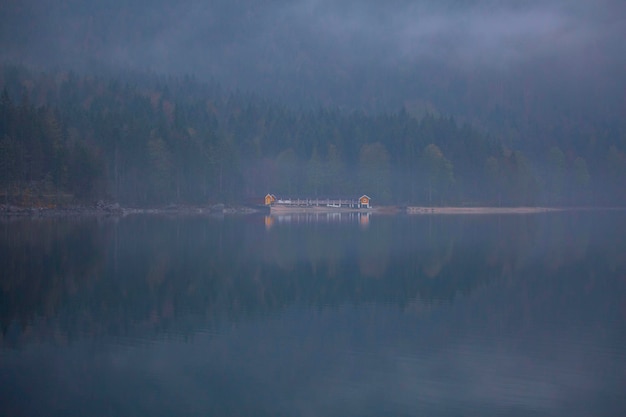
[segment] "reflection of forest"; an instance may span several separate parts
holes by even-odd
[[[359,227],[358,222],[338,225],[330,223],[280,224],[266,231],[263,217],[231,219],[137,217],[118,220],[30,220],[1,223],[0,250],[0,308],[3,345],[51,335],[58,340],[78,336],[146,336],[152,334],[184,334],[243,317],[271,314],[288,306],[331,306],[349,303],[384,303],[404,307],[416,300],[427,303],[453,300],[491,282],[517,282],[526,298],[537,295],[537,283],[571,270],[572,284],[581,273],[589,286],[597,279],[625,272],[625,238],[617,232],[624,215],[596,217],[574,214],[486,217],[373,217],[368,228]],[[525,280],[531,270],[534,280]]]
[[[0,223],[0,313],[2,334],[5,335],[11,323],[21,326],[25,329],[36,319],[57,317],[65,302],[72,297],[78,297],[96,287],[104,264],[103,252],[105,247],[107,228],[99,226],[96,219],[85,219],[70,221],[22,219]]]

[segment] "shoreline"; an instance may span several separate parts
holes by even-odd
[[[124,217],[130,215],[208,215],[212,216],[231,215],[241,215],[259,213],[261,210],[254,208],[242,206],[226,206],[222,204],[218,204],[207,206],[198,206],[172,205],[164,207],[139,208],[129,207],[123,207],[116,203],[110,204],[105,204],[99,203],[93,206],[82,205],[59,207],[28,207],[12,205],[0,204],[0,218],[44,218],[67,217]]]
[[[0,218],[42,218],[91,216],[96,217],[124,217],[130,215],[189,215],[212,216],[261,214],[270,215],[295,214],[328,214],[355,213],[385,215],[468,215],[521,214],[551,213],[567,211],[626,211],[626,207],[491,207],[487,206],[479,207],[464,207],[446,206],[442,207],[408,206],[403,207],[393,206],[382,206],[366,208],[303,207],[272,207],[228,206],[221,204],[202,206],[172,205],[161,207],[142,208],[122,207],[118,203],[107,204],[99,203],[92,206],[84,205],[57,207],[28,207],[4,204],[0,204]]]
[[[529,214],[555,212],[577,209],[575,208],[538,207],[431,207],[409,206],[406,211],[408,215],[433,214],[447,214],[451,215],[472,214],[478,215],[483,214]]]

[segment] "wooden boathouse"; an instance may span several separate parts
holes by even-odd
[[[368,195],[363,195],[357,199],[342,199],[320,198],[308,198],[286,199],[278,199],[274,194],[266,194],[264,201],[266,206],[274,207],[297,208],[327,208],[331,209],[335,208],[340,209],[367,209],[371,208],[371,199]]]

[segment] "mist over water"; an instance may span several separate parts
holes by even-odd
[[[257,216],[224,218],[145,216],[110,219],[67,219],[18,220],[1,223],[0,256],[1,264],[0,414],[7,415],[338,415],[622,415],[626,408],[622,393],[626,381],[622,369],[626,363],[625,301],[626,239],[621,232],[626,221],[624,212],[566,212],[534,215],[468,216]]]

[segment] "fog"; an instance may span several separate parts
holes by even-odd
[[[454,85],[439,93],[428,90],[431,83],[445,87],[440,80],[475,83],[477,78],[514,84],[522,75],[526,89],[540,90],[555,83],[570,96],[583,89],[587,95],[599,91],[610,104],[612,95],[622,95],[626,27],[623,23],[626,7],[620,1],[479,1],[344,1],[339,4],[328,0],[202,1],[116,1],[71,0],[65,1],[33,0],[24,2],[10,1],[3,6],[0,21],[0,59],[42,67],[69,68],[86,71],[127,68],[178,74],[194,74],[203,79],[215,79],[230,86],[275,95],[297,101],[311,99],[333,104],[362,107],[388,105],[397,108],[404,101],[419,98],[434,102],[448,112],[465,112],[447,105],[459,92]]]
[[[257,1],[141,0],[102,2],[85,0],[5,2],[0,13],[0,63],[16,64],[59,74],[71,69],[84,78],[95,74],[132,84],[139,77],[191,75],[226,92],[251,92],[290,111],[245,99],[238,104],[215,97],[192,97],[204,87],[184,87],[171,80],[151,88],[151,107],[173,122],[175,105],[183,118],[182,102],[194,106],[193,114],[221,120],[212,139],[233,137],[236,144],[231,156],[247,161],[241,166],[264,166],[295,150],[296,158],[286,158],[298,167],[313,159],[314,149],[325,159],[329,143],[337,148],[342,162],[357,162],[364,145],[381,144],[391,155],[382,164],[393,164],[392,184],[412,184],[425,189],[415,177],[418,158],[428,144],[435,143],[452,162],[461,190],[470,182],[486,185],[480,178],[491,156],[492,180],[516,165],[512,178],[537,178],[525,182],[529,195],[540,188],[562,189],[564,171],[577,186],[602,191],[584,200],[614,199],[626,177],[626,102],[623,95],[626,90],[625,4],[617,1],[468,1],[387,1],[269,0]],[[172,160],[182,146],[171,128],[193,128],[193,132],[207,128],[206,118],[180,119],[162,133],[164,144],[151,136],[158,114],[132,135],[145,143],[141,153],[129,154],[126,172],[151,148],[153,159],[143,164],[147,176],[164,168],[163,178],[173,178]],[[0,81],[17,100],[24,86],[40,91],[34,101],[39,105],[62,89],[63,76],[22,78],[2,75]],[[420,121],[425,114],[452,118],[458,126],[468,125],[484,136],[494,138],[498,145],[480,147],[477,134],[452,128],[411,127],[411,121],[375,121],[380,113],[405,114]],[[217,188],[261,194],[253,173],[234,167],[227,177],[246,180]],[[107,87],[90,82],[78,82],[72,87],[86,96],[72,105],[86,106]],[[95,149],[109,185],[118,167],[115,157]],[[196,173],[182,174],[198,151],[177,164],[177,200],[184,175],[190,184],[201,177]],[[117,140],[114,133],[103,133],[110,122],[103,121],[92,129],[100,134],[104,148]],[[168,200],[167,189],[174,186],[154,182],[155,193]],[[322,106],[338,112],[323,118],[310,116]],[[124,120],[135,125],[138,115],[122,106]],[[122,182],[146,184],[151,181],[121,174]],[[370,119],[343,117],[353,110],[364,111]],[[141,101],[147,92],[130,88],[131,94]],[[502,187],[517,195],[524,187],[518,185]],[[207,187],[203,181],[195,188],[204,199]],[[213,162],[198,159],[199,173]],[[110,96],[106,106],[119,107]],[[239,105],[250,110],[242,118]],[[461,148],[464,140],[472,142],[467,149]],[[263,191],[280,193],[274,186]],[[178,88],[180,94],[172,98],[170,93]],[[509,150],[522,152],[515,159]],[[552,149],[556,158],[546,158]],[[90,137],[88,128],[81,137]]]

